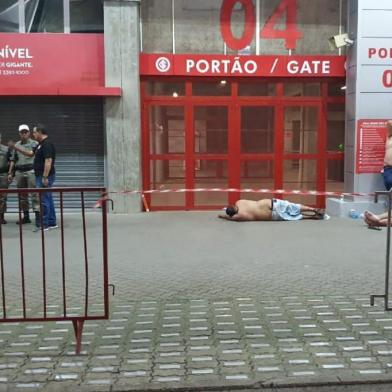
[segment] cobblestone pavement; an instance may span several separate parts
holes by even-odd
[[[201,299],[178,301],[117,302],[113,304],[110,321],[90,321],[84,327],[82,355],[74,355],[74,343],[72,327],[69,322],[0,325],[0,383],[22,390],[29,390],[71,389],[115,391],[167,388],[171,390],[194,386],[260,385],[296,385],[316,383],[389,380],[392,366],[392,314],[384,312],[380,306],[370,307],[368,297],[324,296],[305,297],[291,296],[278,299],[237,298],[231,300],[209,301]]]
[[[392,381],[392,314],[369,306],[369,295],[382,292],[384,268],[385,230],[380,232],[367,230],[360,221],[334,219],[324,222],[256,222],[241,224],[217,220],[214,213],[160,213],[110,217],[110,282],[116,285],[116,296],[112,298],[110,321],[88,321],[84,328],[82,354],[75,357],[73,328],[69,322],[21,324],[0,324],[0,390],[115,391],[159,389],[174,390],[217,388],[311,385],[317,383]],[[67,295],[68,311],[74,315],[83,314],[85,279],[79,217],[68,215],[65,222]],[[27,314],[38,316],[42,313],[42,266],[40,262],[40,237],[27,226],[24,231]],[[17,227],[11,223],[3,228],[8,318],[21,315],[21,287]],[[98,214],[90,214],[88,218],[89,294],[90,313],[102,314],[101,233]],[[47,312],[51,317],[61,313],[61,266],[59,262],[60,230],[46,233]]]

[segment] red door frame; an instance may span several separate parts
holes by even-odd
[[[328,96],[328,81],[343,81],[330,78],[318,79],[269,79],[276,84],[276,95],[259,97],[238,97],[238,83],[240,79],[234,77],[231,81],[231,96],[192,96],[192,82],[217,80],[209,78],[189,78],[185,83],[185,96],[176,97],[166,96],[147,96],[146,91],[146,84],[148,80],[171,82],[184,82],[183,78],[163,77],[165,78],[147,77],[142,79],[141,84],[142,116],[142,164],[143,190],[150,190],[150,161],[159,159],[168,160],[184,160],[186,169],[185,174],[185,188],[194,189],[194,168],[196,159],[217,160],[227,160],[229,177],[228,182],[229,188],[240,189],[240,176],[241,160],[274,160],[275,173],[274,177],[275,189],[283,189],[283,163],[285,159],[314,159],[317,163],[317,176],[316,183],[317,191],[326,191],[326,164],[328,159],[344,160],[343,152],[331,152],[326,151],[327,127],[327,107],[329,103],[345,103],[345,96]],[[150,154],[149,110],[150,106],[184,106],[185,142],[185,152],[181,154],[168,154],[156,155]],[[211,154],[195,153],[194,144],[195,137],[194,122],[194,108],[198,106],[228,106],[228,154]],[[275,122],[274,153],[246,154],[241,154],[240,148],[241,144],[241,110],[242,106],[271,106],[275,108]],[[302,107],[316,107],[318,111],[318,129],[317,154],[284,153],[284,108],[289,106]],[[284,85],[288,82],[318,82],[321,86],[321,96],[307,97],[294,97],[284,96]],[[215,209],[221,207],[212,205],[207,207],[194,205],[194,192],[186,192],[185,201],[185,206],[151,206],[151,200],[150,195],[146,195],[147,201],[153,210]],[[239,199],[240,193],[230,192],[228,196],[229,204]],[[321,207],[325,202],[325,197],[317,196],[316,204]]]

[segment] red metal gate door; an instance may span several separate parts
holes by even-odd
[[[277,159],[280,163],[280,169],[277,173],[277,186],[282,189],[289,190],[295,189],[325,191],[326,153],[326,119],[321,102],[297,102],[283,102],[280,124],[282,132],[280,132],[282,140],[280,145],[281,149],[277,154]],[[314,196],[295,196],[289,196],[292,201],[304,204],[322,206],[325,202],[324,197]]]
[[[142,136],[143,154],[142,166],[143,174],[143,189],[148,190],[152,189],[163,190],[183,189],[187,187],[186,180],[186,147],[185,149],[186,122],[185,105],[175,102],[164,102],[144,104],[143,117],[143,132]],[[178,209],[182,210],[186,208],[186,197],[185,193],[177,193],[169,192],[167,193],[155,193],[146,195],[147,201],[152,210]]]
[[[232,179],[233,174],[230,168],[229,160],[233,153],[233,132],[234,125],[232,119],[232,107],[226,103],[213,103],[205,101],[202,103],[194,104],[192,108],[191,117],[191,122],[187,139],[189,155],[190,159],[187,162],[189,166],[188,174],[189,184],[190,188],[226,188],[233,186]],[[228,203],[228,196],[227,192],[204,192],[200,191],[193,194],[188,207],[197,209],[214,208],[220,208]]]
[[[268,101],[264,102],[260,98],[241,102],[236,108],[237,114],[239,118],[237,122],[238,142],[237,154],[235,163],[238,173],[234,173],[238,179],[238,188],[243,189],[251,188],[252,189],[276,189],[275,177],[276,167],[276,152],[279,147],[279,141],[277,137],[276,129],[278,122],[278,111],[275,103]],[[267,194],[251,193],[241,193],[238,197],[257,200],[263,198],[272,197],[272,193]]]

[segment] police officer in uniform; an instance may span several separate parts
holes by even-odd
[[[9,143],[11,149],[13,148],[8,176],[10,182],[12,179],[13,173],[15,170],[15,176],[17,188],[35,188],[35,177],[33,164],[34,158],[34,151],[38,144],[38,142],[31,139],[29,126],[23,123],[19,128],[20,141],[15,144]],[[29,201],[29,195],[21,192],[20,197],[21,208],[23,212],[23,218],[15,223],[22,224],[31,223],[29,212],[30,208]],[[39,203],[37,193],[31,194],[33,212],[37,215],[39,211]]]
[[[9,183],[8,177],[9,161],[10,155],[8,147],[1,144],[1,133],[0,135],[0,189],[8,189]],[[4,219],[4,215],[6,211],[7,205],[7,193],[0,193],[0,224],[5,224],[8,222]]]

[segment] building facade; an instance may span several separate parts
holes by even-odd
[[[59,149],[58,185],[106,185],[113,194],[116,212],[140,211],[143,207],[140,196],[125,192],[136,189],[161,191],[146,194],[144,206],[152,210],[218,208],[241,197],[255,199],[276,195],[279,189],[317,191],[304,195],[290,195],[291,200],[324,207],[326,200],[325,192],[366,192],[380,186],[380,158],[366,163],[366,158],[382,146],[382,138],[366,149],[356,143],[375,132],[383,133],[388,112],[380,107],[377,113],[366,111],[367,105],[358,104],[359,97],[368,93],[362,89],[368,69],[357,67],[360,61],[358,50],[370,34],[361,18],[368,12],[366,23],[376,23],[374,4],[369,12],[365,0],[115,0],[74,2],[70,1],[9,0],[0,6],[0,129],[5,139],[15,137],[18,123],[46,122]],[[370,62],[384,61],[386,68],[377,81],[380,85],[377,98],[385,97],[392,79],[383,50],[389,47],[387,42],[380,44],[373,40],[370,47],[361,49],[361,57],[371,53]],[[352,47],[330,49],[329,37],[345,33],[354,41]],[[392,7],[377,3],[378,11]],[[379,119],[377,132],[374,127],[372,119]],[[249,190],[263,188],[263,195]],[[217,191],[230,188],[237,191]]]

